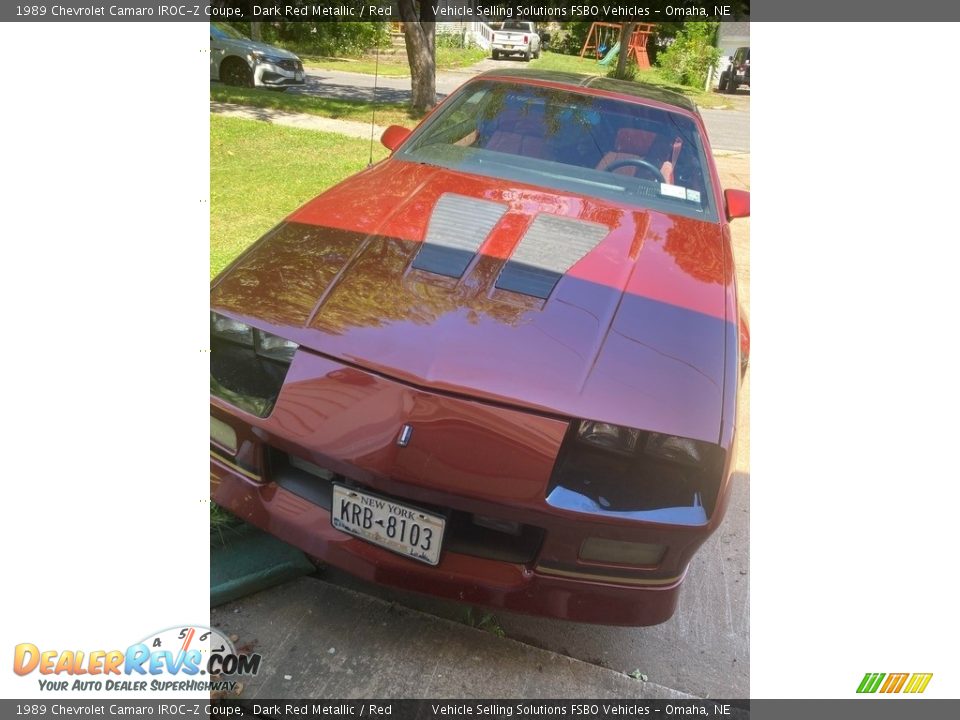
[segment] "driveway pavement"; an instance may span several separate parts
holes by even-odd
[[[410,78],[380,77],[376,79],[377,89],[374,95],[374,77],[370,75],[306,67],[306,83],[303,87],[292,89],[286,92],[370,101],[375,98],[382,102],[407,102],[410,98]],[[749,152],[749,111],[700,109],[714,150]],[[437,93],[442,97],[450,93],[471,77],[487,70],[511,67],[529,67],[524,61],[497,60],[487,59],[473,66],[457,71],[437,72]]]
[[[210,611],[212,624],[235,639],[239,648],[262,655],[261,671],[255,677],[243,677],[239,696],[247,700],[298,698],[304,699],[483,698],[554,698],[685,699],[688,695],[584,662],[408,608],[313,578],[303,578]]]

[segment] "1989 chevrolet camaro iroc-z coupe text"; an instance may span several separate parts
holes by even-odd
[[[702,120],[688,99],[656,88],[594,77],[506,70],[479,75],[459,88],[412,132],[393,125],[381,138],[393,154],[302,206],[236,259],[211,285],[211,496],[218,504],[323,562],[377,583],[499,608],[579,621],[626,625],[656,624],[671,618],[691,557],[722,519],[730,492],[739,386],[749,338],[739,311],[728,220],[749,214],[748,193],[721,189]]]

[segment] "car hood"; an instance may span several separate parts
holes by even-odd
[[[592,419],[716,442],[720,432],[731,277],[720,225],[393,159],[352,177],[296,211],[237,260],[213,284],[211,308],[298,342],[300,346],[419,386],[561,416]]]

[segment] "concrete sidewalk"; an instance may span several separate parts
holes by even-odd
[[[367,123],[328,118],[310,114],[292,112],[269,108],[261,108],[239,104],[211,101],[210,106],[211,113],[232,117],[266,122],[291,127],[336,133],[361,139],[369,139],[371,135],[371,124]],[[373,125],[373,140],[378,141],[384,130],[385,126]]]
[[[692,696],[588,663],[528,645],[311,578],[303,578],[211,610],[211,625],[236,638],[235,645],[264,656],[259,675],[244,679],[240,698],[300,698],[304,699],[491,698],[531,699],[552,698],[683,699]]]

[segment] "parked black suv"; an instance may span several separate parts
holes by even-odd
[[[741,47],[736,50],[734,55],[730,57],[731,65],[720,75],[718,90],[721,92],[726,92],[730,93],[735,92],[741,84],[750,85],[750,47]]]

